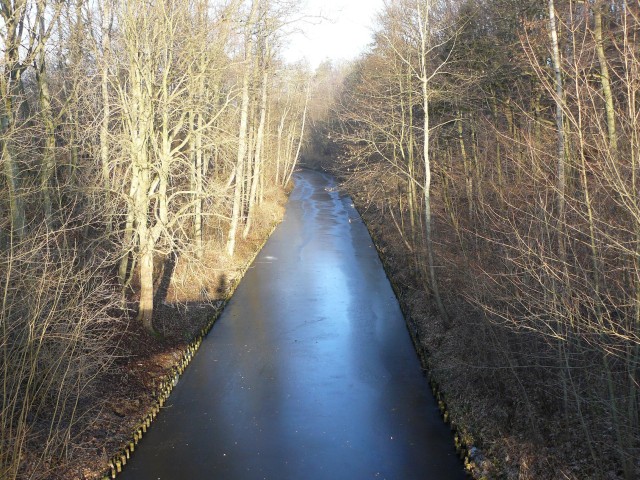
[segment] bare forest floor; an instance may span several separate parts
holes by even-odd
[[[75,480],[102,479],[108,470],[109,460],[132,439],[133,433],[151,407],[153,386],[164,379],[179,362],[185,349],[207,322],[223,308],[226,299],[275,226],[283,218],[286,195],[279,191],[277,197],[265,200],[256,216],[252,231],[246,239],[238,238],[235,256],[229,259],[224,252],[225,245],[223,235],[210,239],[205,248],[204,258],[199,261],[178,258],[165,264],[154,311],[154,327],[160,335],[157,339],[143,331],[133,315],[122,319],[123,326],[118,337],[118,357],[114,365],[98,379],[92,405],[82,405],[83,415],[77,427],[78,435],[71,439],[67,457],[57,465],[48,465],[51,480]]]
[[[621,479],[623,474],[616,460],[613,433],[599,431],[598,436],[602,439],[599,465],[595,466],[589,451],[581,439],[581,426],[576,414],[560,415],[558,406],[561,395],[543,368],[521,368],[511,363],[515,352],[521,351],[523,356],[536,346],[526,333],[517,333],[489,322],[480,309],[472,306],[464,296],[478,279],[471,278],[469,266],[459,251],[459,241],[443,222],[436,221],[438,243],[436,247],[439,285],[450,318],[447,326],[440,318],[422,280],[414,275],[414,260],[394,225],[385,221],[385,215],[362,195],[351,192],[378,249],[388,275],[393,283],[419,355],[432,380],[443,395],[448,417],[467,450],[467,468],[475,479],[555,480],[560,479]]]

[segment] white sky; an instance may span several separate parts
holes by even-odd
[[[371,32],[376,13],[381,9],[384,0],[305,0],[306,7],[302,7],[302,13],[311,16],[322,15],[326,19],[310,18],[300,24],[300,32],[293,33],[287,40],[288,45],[285,49],[285,60],[292,62],[306,58],[314,70],[324,59],[339,60],[348,60],[357,57],[372,40]]]

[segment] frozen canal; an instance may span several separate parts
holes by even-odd
[[[393,293],[367,231],[348,197],[340,197],[330,176],[309,171],[295,173],[295,188],[288,203],[285,218],[258,256],[149,431],[119,478],[144,480],[211,479],[332,479],[419,479],[442,480],[465,478],[448,429],[441,421]]]

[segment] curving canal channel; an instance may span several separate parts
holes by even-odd
[[[399,479],[458,480],[466,477],[454,450],[451,434],[441,420],[413,347],[397,302],[368,233],[349,197],[339,195],[332,177],[310,170],[295,173],[295,188],[290,197],[285,217],[256,259],[147,434],[119,478],[127,480],[222,479]]]

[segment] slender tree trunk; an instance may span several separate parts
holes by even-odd
[[[634,44],[626,39],[633,38],[627,34],[629,28],[628,23],[628,14],[625,13],[624,30],[624,57],[627,92],[627,118],[633,119],[631,123],[629,143],[631,147],[629,157],[632,172],[631,185],[634,211],[640,211],[640,189],[638,185],[640,179],[637,173],[640,167],[640,125],[638,121],[638,92],[635,87],[637,76],[633,74]],[[640,403],[638,399],[640,391],[640,342],[636,342],[636,345],[630,348],[628,364],[629,390],[628,396],[629,400],[628,414],[630,431],[637,431],[640,427]],[[633,270],[632,274],[634,286],[633,311],[630,321],[630,330],[640,331],[640,222],[636,221],[634,235],[635,245],[633,257]]]
[[[409,75],[408,96],[409,100],[408,117],[408,145],[407,149],[408,157],[409,187],[409,206],[411,233],[411,241],[414,248],[414,252],[417,252],[416,245],[416,219],[419,215],[417,202],[418,194],[416,185],[415,162],[415,140],[414,125],[413,102],[413,90],[410,77]]]
[[[102,113],[100,125],[99,141],[100,145],[100,157],[103,187],[105,194],[105,201],[107,205],[106,222],[107,233],[113,228],[112,222],[111,192],[112,188],[111,183],[109,147],[109,134],[111,114],[111,105],[109,93],[109,77],[111,28],[113,20],[111,6],[111,0],[104,1],[102,16],[102,48],[100,84],[102,103]]]
[[[503,171],[501,146],[499,138],[496,138],[496,144],[495,163],[497,170],[497,182],[501,192],[504,181],[503,176]],[[494,122],[495,122],[495,128],[498,129],[499,127],[499,120],[497,100],[496,96],[494,92],[492,92],[491,99],[491,104]]]
[[[253,176],[255,169],[255,160],[256,144],[258,121],[258,95],[252,96],[250,103],[250,109],[248,125],[249,130],[247,156],[245,166],[245,178],[243,183],[242,198],[242,206],[241,210],[242,214],[240,223],[245,225],[248,217],[249,198]],[[254,80],[258,78],[258,66],[256,65],[252,79],[252,85]]]
[[[602,3],[598,1],[594,8],[594,30],[596,45],[596,50],[599,66],[600,64],[600,77],[603,95],[605,100],[605,107],[609,145],[612,154],[616,157],[618,148],[617,139],[614,103],[608,66],[604,49],[604,45],[602,27]]]
[[[168,47],[165,53],[166,57],[164,62],[165,66],[165,71],[162,77],[160,89],[160,100],[161,119],[159,132],[160,138],[159,167],[157,171],[158,177],[158,188],[156,196],[158,215],[156,221],[160,231],[166,228],[169,220],[168,203],[168,197],[167,195],[169,183],[170,167],[173,159],[172,142],[174,138],[173,132],[180,129],[170,119],[171,100],[169,91],[170,87],[169,73],[171,70],[172,56]],[[147,193],[151,196],[151,191]]]
[[[204,255],[203,244],[203,209],[205,166],[203,163],[204,151],[203,139],[205,126],[205,121],[202,111],[203,107],[202,103],[207,96],[205,81],[207,74],[208,60],[205,52],[201,52],[198,56],[197,77],[190,92],[194,103],[193,110],[188,114],[189,120],[189,143],[190,161],[192,173],[191,184],[193,208],[193,234],[195,254],[197,259],[202,259]],[[204,24],[206,20],[206,1],[198,4],[200,10],[199,14],[202,18]],[[213,104],[216,99],[214,94]]]
[[[283,134],[286,118],[288,114],[289,108],[288,106],[285,106],[278,126],[277,133],[277,153],[276,164],[275,183],[278,184],[280,183],[280,171],[282,163],[284,162],[282,145],[283,139]]]
[[[203,214],[202,216],[203,203],[202,199],[203,195],[203,156],[202,131],[204,127],[203,122],[203,118],[201,114],[197,114],[196,117],[195,146],[195,164],[194,193],[195,197],[194,202],[194,232],[196,256],[201,259],[204,253],[203,248]]]
[[[465,176],[465,182],[467,201],[469,219],[473,218],[474,209],[473,188],[473,173],[467,153],[464,140],[462,120],[460,111],[458,111],[457,128],[459,145],[462,158]]]
[[[287,140],[285,162],[283,169],[283,175],[282,186],[286,186],[288,182],[288,172],[294,168],[291,165],[295,164],[295,160],[294,153],[295,148],[296,132],[298,128],[297,122],[293,121],[289,126],[288,131],[289,129]]]
[[[261,157],[261,172],[260,170],[257,198],[257,205],[261,205],[264,201],[264,189],[268,165],[266,164],[267,160],[272,158],[273,152],[269,150],[273,149],[270,140],[269,130],[268,126],[271,125],[271,120],[272,110],[269,104],[267,104],[265,110],[266,116],[265,120],[266,124],[266,137],[262,144]]]
[[[399,75],[401,118],[400,120],[402,133],[399,147],[406,162],[407,174],[407,180],[406,184],[407,190],[407,206],[409,215],[411,251],[415,257],[416,203],[416,190],[414,142],[413,105],[413,90],[411,82],[411,73],[402,69]],[[401,63],[401,68],[404,68],[404,63]],[[402,207],[400,211],[402,217]]]
[[[0,115],[0,136],[3,171],[8,192],[12,231],[19,238],[23,238],[25,231],[25,210],[22,195],[19,176],[19,172],[12,144],[12,137],[14,130],[13,103],[11,98],[7,91],[6,84],[4,80],[0,86],[0,95],[3,99],[3,110]]]
[[[55,158],[55,148],[56,144],[55,135],[55,126],[51,104],[51,98],[46,70],[45,53],[42,48],[38,56],[36,76],[38,86],[40,105],[40,114],[45,131],[44,136],[43,156],[40,177],[40,188],[42,193],[45,222],[51,227],[52,223],[53,197],[53,189],[51,184],[54,176],[56,163]],[[44,16],[40,16],[39,35],[45,36]]]
[[[564,257],[564,241],[562,232],[564,231],[565,203],[565,187],[566,183],[565,176],[565,151],[564,118],[563,105],[564,93],[562,81],[559,47],[557,32],[554,0],[548,0],[550,37],[552,45],[552,57],[554,73],[556,97],[555,99],[556,107],[557,149],[557,180],[556,184],[557,188],[557,212],[559,239],[559,251],[562,259]]]
[[[66,113],[68,117],[66,122],[69,127],[69,132],[68,147],[69,155],[67,172],[68,183],[72,185],[78,185],[78,180],[77,176],[79,163],[79,147],[81,140],[79,113],[74,106],[79,105],[78,92],[78,82],[76,77],[72,78],[70,91],[67,94],[66,83],[63,83],[66,97],[70,99],[65,108]],[[71,56],[70,61],[71,65],[81,65],[82,61],[82,39],[85,35],[84,28],[84,22],[82,10],[83,0],[75,0],[74,4],[75,8],[75,18],[74,29],[72,33],[73,40],[70,45]]]
[[[233,256],[235,249],[236,236],[243,202],[242,195],[242,191],[244,180],[244,167],[247,150],[247,140],[249,105],[249,91],[251,72],[251,60],[253,44],[252,35],[252,29],[255,22],[255,18],[258,4],[258,0],[253,0],[251,10],[245,28],[245,69],[243,78],[241,108],[241,115],[239,131],[239,140],[235,171],[235,182],[232,213],[226,248],[227,254]]]
[[[419,1],[418,7],[420,18],[421,53],[420,64],[420,79],[422,90],[423,112],[424,116],[423,121],[424,138],[423,147],[423,157],[425,176],[423,188],[424,200],[425,239],[426,243],[428,267],[430,282],[430,286],[436,305],[444,323],[448,325],[448,316],[440,295],[436,279],[434,257],[431,208],[431,166],[430,149],[429,88],[428,57],[428,41],[427,37],[430,33],[430,14],[431,2],[427,0],[424,5]]]
[[[471,141],[473,164],[473,173],[475,181],[475,204],[477,209],[484,213],[484,200],[483,189],[482,172],[478,155],[478,138],[476,130],[476,120],[472,118],[471,123]],[[484,222],[486,220],[484,215],[480,213],[479,217]]]
[[[255,205],[257,200],[257,191],[262,173],[262,154],[264,142],[264,132],[266,119],[267,103],[268,72],[266,66],[263,67],[260,113],[259,125],[257,131],[255,143],[256,143],[254,161],[254,169],[251,181],[251,185],[248,197],[248,208],[247,219],[243,233],[243,238],[247,237],[251,228]]]
[[[6,185],[8,190],[12,232],[17,238],[22,238],[25,233],[26,218],[17,157],[14,146],[16,125],[16,116],[25,102],[20,99],[20,90],[21,74],[24,67],[20,64],[19,51],[21,42],[20,33],[23,29],[26,6],[25,2],[14,2],[5,4],[0,10],[4,24],[4,34],[2,39],[4,54],[4,63],[0,79],[0,131],[1,157]]]
[[[286,186],[290,181],[296,166],[304,139],[305,128],[307,115],[309,96],[310,89],[310,85],[307,85],[307,89],[304,108],[302,118],[300,130],[300,134],[296,151],[295,156],[292,157],[290,166],[289,171],[285,178],[283,185]]]

